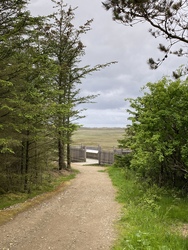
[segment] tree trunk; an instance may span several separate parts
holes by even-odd
[[[59,169],[59,170],[66,169],[66,165],[64,161],[64,144],[63,144],[61,139],[59,137],[58,142],[58,157],[59,167],[58,165]]]
[[[25,143],[23,139],[22,141],[21,154],[21,159],[20,168],[20,172],[22,176],[24,173],[24,162],[25,158],[24,155]]]
[[[24,190],[28,190],[28,179],[29,163],[29,140],[28,135],[29,137],[29,131],[27,131],[27,139],[25,145],[25,177],[24,186]]]
[[[162,161],[160,168],[159,179],[159,186],[162,187],[163,183],[164,170],[163,163]]]
[[[70,145],[71,144],[67,143],[67,168],[70,169],[71,169],[71,158],[70,149]]]

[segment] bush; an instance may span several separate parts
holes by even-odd
[[[117,167],[122,167],[120,168],[124,167],[129,168],[131,160],[132,160],[133,156],[133,154],[131,153],[127,153],[129,154],[119,155],[115,155],[115,161],[114,166]]]

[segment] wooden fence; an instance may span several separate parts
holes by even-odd
[[[83,146],[78,147],[74,146],[75,147],[71,146],[70,154],[71,156],[71,162],[86,162],[86,148]]]
[[[110,165],[114,163],[114,152],[112,151],[107,151],[101,150],[99,153],[99,165],[101,165],[110,164]]]
[[[103,149],[99,146],[95,147],[88,146],[84,146],[80,145],[82,146],[71,146],[71,162],[86,162],[86,158],[94,159],[98,160],[99,165],[111,164],[115,163],[114,162],[115,155],[120,155],[130,153],[130,150],[120,149],[115,149],[107,151],[108,150],[101,150]]]

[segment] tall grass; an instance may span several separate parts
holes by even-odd
[[[156,186],[149,186],[145,183],[141,183],[136,177],[135,173],[123,168],[110,167],[108,171],[113,183],[118,189],[118,194],[117,199],[123,206],[121,219],[118,224],[119,232],[119,238],[112,250],[188,250],[188,197],[182,197],[175,192],[163,189]]]

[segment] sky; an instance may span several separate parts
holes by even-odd
[[[155,59],[164,56],[157,48],[160,42],[165,41],[160,38],[155,40],[148,31],[150,27],[146,24],[138,24],[133,27],[129,27],[112,20],[112,15],[111,11],[106,11],[102,5],[102,0],[65,0],[64,3],[78,8],[74,11],[75,17],[74,23],[76,27],[84,24],[87,20],[94,19],[91,25],[91,30],[81,37],[81,40],[86,47],[85,51],[85,55],[82,59],[82,65],[89,65],[92,67],[96,65],[114,61],[118,63],[87,76],[79,87],[81,90],[81,96],[92,95],[100,95],[94,99],[95,103],[84,104],[80,108],[87,109],[81,114],[87,116],[78,122],[85,127],[125,127],[131,122],[128,120],[129,114],[126,110],[129,109],[129,102],[124,98],[136,98],[144,93],[140,90],[147,82],[155,82],[159,80],[164,76],[171,76],[173,71],[177,69],[180,65],[187,63],[187,59],[178,57],[174,55],[170,55],[157,70],[151,70],[146,61],[151,57]],[[30,0],[29,9],[33,15],[46,15],[54,12],[53,3],[49,0]]]

